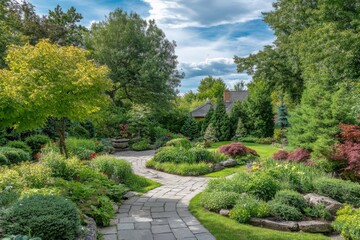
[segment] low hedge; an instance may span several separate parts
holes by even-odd
[[[25,142],[21,141],[11,141],[6,144],[7,148],[8,147],[14,148],[21,149],[30,154],[32,153],[32,150],[31,149]]]
[[[173,139],[169,141],[164,145],[166,146],[170,146],[178,148],[190,149],[192,146],[191,141],[186,138],[175,138],[177,139]]]
[[[213,192],[204,192],[202,196],[202,200],[201,203],[203,207],[211,211],[219,212],[222,209],[231,209],[236,203],[240,196],[240,194],[232,192],[220,191],[215,191]]]
[[[314,184],[315,192],[321,195],[324,195],[343,203],[348,203],[360,208],[360,184],[354,182],[341,180],[342,179],[328,178],[323,178],[315,179]]]
[[[30,154],[21,149],[9,147],[0,147],[0,154],[1,154],[6,157],[8,163],[13,164],[13,163],[17,163],[25,161],[29,161],[31,159]],[[2,163],[3,162],[6,162],[3,157]]]
[[[147,139],[141,139],[141,140],[137,142],[132,144],[131,147],[132,150],[137,151],[142,151],[150,149],[150,141]]]
[[[103,173],[109,177],[110,178],[116,181],[121,183],[123,182],[129,177],[133,174],[131,166],[131,164],[125,160],[122,160],[112,156],[108,155],[105,155],[97,157],[92,161],[91,160],[90,166],[94,169]]]
[[[1,225],[5,234],[13,235],[18,234],[27,234],[49,240],[72,240],[76,238],[80,229],[80,220],[79,213],[74,203],[57,196],[33,195],[32,196],[19,200],[11,207],[1,213]]]
[[[185,176],[195,176],[204,175],[208,173],[212,172],[212,168],[213,167],[208,164],[203,162],[199,163],[191,163],[193,164],[185,163],[178,163],[180,164],[169,162],[165,162],[161,163],[154,160],[150,160],[146,162],[146,167],[173,174]]]

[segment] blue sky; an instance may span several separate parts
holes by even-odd
[[[237,73],[233,59],[234,55],[241,56],[246,56],[262,49],[264,45],[271,44],[275,39],[272,30],[263,22],[261,13],[272,10],[272,1],[266,0],[167,0],[62,0],[58,1],[48,0],[30,0],[39,14],[47,14],[48,10],[54,8],[58,3],[65,10],[71,6],[75,7],[84,17],[82,24],[89,27],[92,22],[104,20],[105,16],[111,11],[117,8],[121,8],[129,12],[136,12],[146,19],[155,19],[158,25],[165,33],[168,39],[176,41],[177,45],[176,52],[179,62],[179,68],[186,73],[179,90],[183,93],[189,90],[196,90],[201,79],[209,75],[223,78],[230,89],[238,80],[250,81],[251,77],[243,73]]]

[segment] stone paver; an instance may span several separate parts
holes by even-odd
[[[208,230],[202,226],[196,218],[192,216],[188,209],[189,202],[193,197],[204,189],[208,179],[201,177],[183,177],[169,174],[146,168],[145,163],[154,155],[154,151],[149,151],[137,152],[127,151],[116,153],[115,155],[130,162],[135,173],[154,180],[162,184],[162,186],[152,190],[141,196],[134,196],[123,202],[119,209],[115,219],[111,221],[112,226],[106,228],[100,229],[103,234],[105,239],[114,240],[171,240],[176,239],[215,240]]]

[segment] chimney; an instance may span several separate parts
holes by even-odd
[[[224,91],[224,102],[227,103],[225,102],[230,102],[231,101],[230,98],[230,93],[231,95],[230,91],[226,91],[228,90]]]

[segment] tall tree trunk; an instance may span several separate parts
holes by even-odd
[[[56,130],[58,134],[59,138],[59,149],[61,154],[63,155],[67,158],[69,157],[68,154],[67,148],[66,147],[65,138],[66,122],[65,123],[66,119],[64,118],[62,118],[56,125]]]

